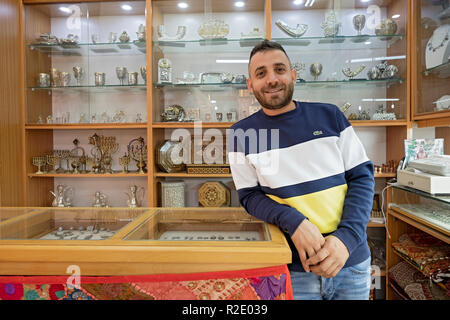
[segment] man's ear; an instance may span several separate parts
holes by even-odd
[[[252,81],[252,80],[250,77],[246,79],[246,81],[248,89],[250,92],[251,93],[253,94]]]
[[[292,80],[295,84],[297,80],[297,73],[296,69],[291,69],[291,72]]]

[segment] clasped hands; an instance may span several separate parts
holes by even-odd
[[[340,239],[332,235],[323,237],[318,228],[312,223],[308,219],[304,219],[291,237],[292,240],[298,251],[303,268],[307,272],[312,272],[317,275],[327,278],[335,277],[345,264],[349,256],[347,248]]]

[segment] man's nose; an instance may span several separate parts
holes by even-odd
[[[268,85],[274,85],[278,83],[279,81],[277,74],[274,72],[268,72],[267,76],[266,81]]]

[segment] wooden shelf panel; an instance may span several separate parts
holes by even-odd
[[[357,127],[369,127],[388,126],[407,126],[408,122],[405,120],[351,120],[350,122],[352,126]]]
[[[373,175],[375,176],[373,177],[378,178],[394,178],[396,177],[396,173],[382,173],[380,174],[378,173]]]
[[[29,176],[27,177],[34,178],[32,177],[43,178],[60,178],[58,177],[65,178],[117,178],[140,177],[146,177],[148,176],[147,172],[146,174],[134,173],[128,173],[96,174],[88,174],[90,173],[84,174],[60,173],[48,173],[40,174],[32,173],[27,175]]]
[[[169,173],[157,172],[153,175],[156,177],[168,177],[187,178],[232,178],[232,174],[189,174],[185,172],[173,173]]]
[[[386,224],[382,223],[369,222],[367,225],[368,228],[383,228],[386,226],[384,225]]]
[[[193,122],[155,122],[152,124],[152,128],[194,128],[195,123]],[[234,123],[235,122],[201,122],[201,128],[230,128]]]
[[[122,123],[118,124],[112,123],[105,123],[85,124],[81,124],[78,123],[74,124],[29,124],[25,125],[25,129],[30,130],[63,130],[96,129],[147,129],[147,123]]]

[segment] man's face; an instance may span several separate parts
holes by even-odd
[[[260,103],[262,107],[269,109],[279,109],[284,107],[289,104],[292,100],[294,84],[296,81],[296,69],[290,69],[289,61],[286,55],[281,50],[269,50],[257,52],[251,59],[249,67],[249,77],[247,83],[249,89]]]

